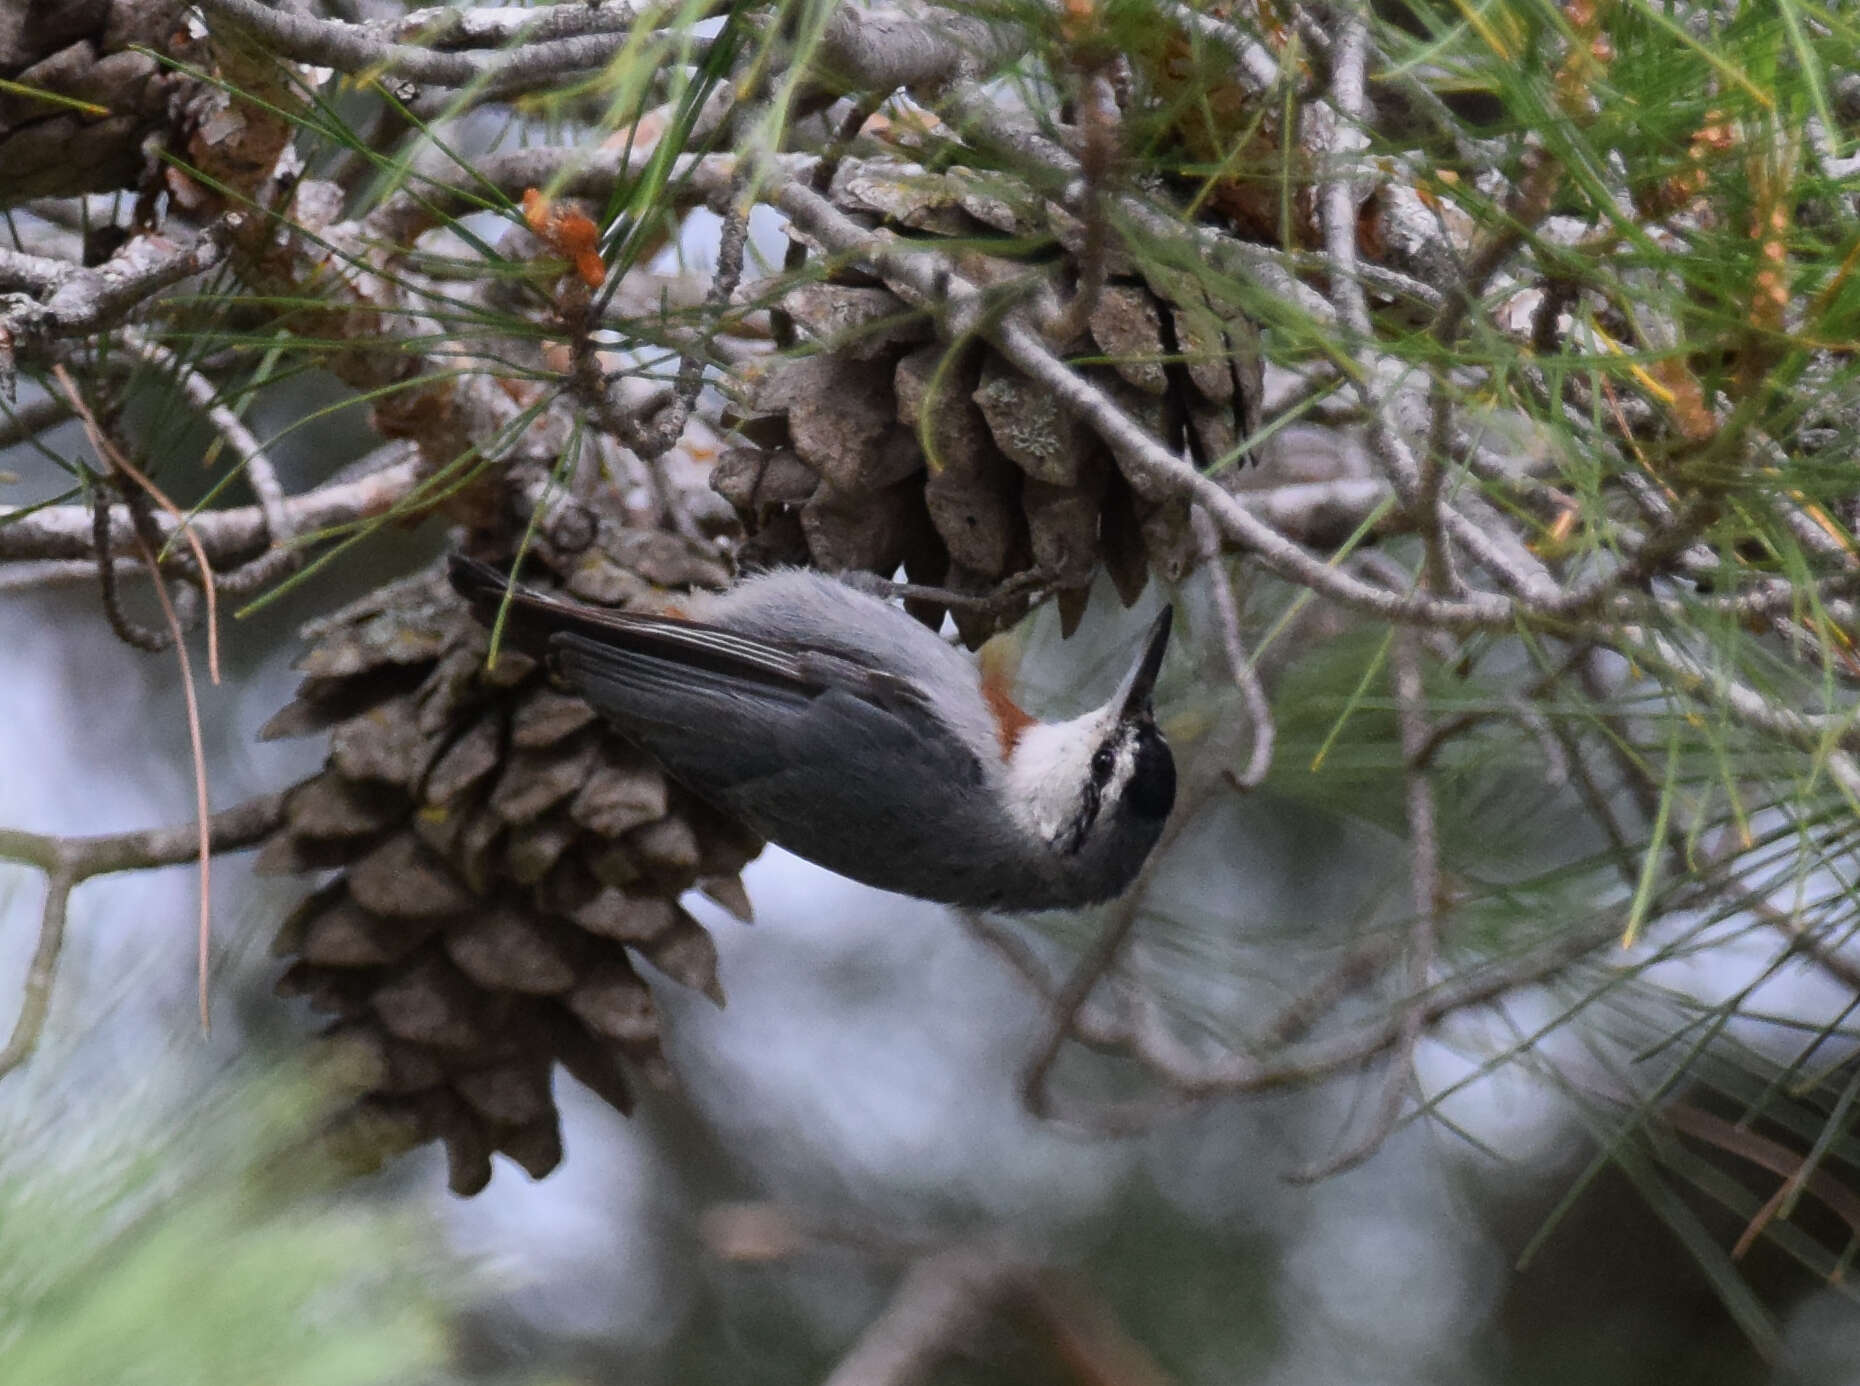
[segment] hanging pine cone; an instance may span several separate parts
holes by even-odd
[[[152,166],[149,149],[154,140],[174,149],[178,124],[191,121],[190,107],[213,91],[213,83],[196,76],[206,46],[193,35],[180,0],[128,3],[124,0],[29,0],[0,7],[0,195],[0,207],[12,207],[34,199],[146,188],[151,166],[178,173],[174,164]],[[103,235],[101,225],[86,235],[86,250]]]
[[[1152,571],[1175,582],[1193,562],[1187,504],[1139,496],[1126,484],[1109,449],[1044,390],[978,341],[936,341],[929,318],[870,281],[832,279],[790,290],[780,304],[816,351],[779,360],[742,378],[739,431],[747,441],[722,456],[711,483],[734,506],[749,536],[742,555],[748,563],[808,562],[832,572],[859,569],[978,596],[1030,571],[1055,594],[1066,634],[1082,619],[1095,573],[1103,566],[1126,606],[1136,599]],[[1256,332],[1236,311],[1222,311],[1190,278],[1137,267],[1115,255],[1081,337],[1062,350],[1150,431],[1205,466],[1232,460],[1257,421],[1263,386]],[[1006,181],[961,168],[937,174],[898,161],[848,160],[830,192],[840,209],[919,238],[1050,235],[1074,255],[1083,236],[1078,224]],[[1026,603],[952,611],[960,633],[973,646],[1024,613]],[[964,275],[983,284],[1029,279],[1029,265],[964,251]],[[1068,285],[1076,270],[1051,274],[1055,289]]]
[[[436,568],[388,587],[309,627],[298,697],[266,726],[268,738],[329,731],[326,768],[290,793],[285,824],[262,851],[259,869],[285,873],[334,872],[283,925],[275,950],[294,959],[277,988],[335,1019],[327,1032],[363,1095],[341,1131],[362,1162],[431,1139],[446,1142],[453,1191],[471,1195],[486,1185],[496,1150],[540,1178],[563,1154],[551,1081],[556,1063],[620,1111],[631,1107],[630,1071],[655,1082],[665,1077],[655,1005],[634,958],[721,1002],[713,942],[677,901],[694,884],[745,919],[749,905],[737,874],[762,844],[670,781],[640,752],[599,723],[585,702],[555,690],[536,661],[508,649],[486,668],[487,638]],[[523,574],[534,585],[553,579],[576,598],[623,607],[667,588],[721,585],[727,572],[701,548],[665,534],[620,530],[603,523],[594,545],[571,556],[540,546]]]

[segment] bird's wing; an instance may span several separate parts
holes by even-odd
[[[983,902],[1020,879],[1007,869],[1018,843],[1017,829],[988,792],[991,772],[971,741],[944,720],[918,687],[843,640],[830,650],[678,619],[594,610],[509,588],[496,570],[455,563],[453,580],[487,623],[503,608],[510,641],[540,656],[611,725],[657,758],[686,787],[732,811],[773,843],[858,880],[931,898]]]
[[[552,636],[550,657],[559,674],[614,725],[657,755],[669,769],[695,787],[758,794],[801,773],[822,797],[844,791],[832,778],[854,763],[885,777],[893,766],[912,765],[943,783],[974,783],[982,772],[969,749],[945,728],[900,680],[896,689],[877,688],[871,671],[832,667],[844,661],[804,654],[797,658],[797,675],[773,675],[759,660],[730,669],[709,661],[700,666],[656,648],[625,646],[575,633]]]
[[[846,655],[753,636],[678,618],[599,610],[508,587],[503,575],[487,565],[454,557],[450,579],[488,625],[503,608],[506,631],[513,644],[548,660],[595,708],[670,761],[704,760],[704,773],[715,777],[726,746],[734,780],[772,773],[817,749],[809,744],[829,726],[878,742],[924,736],[936,719],[911,682]]]
[[[638,651],[720,675],[753,679],[803,690],[814,685],[796,652],[776,643],[742,636],[721,628],[671,617],[603,610],[559,600],[507,584],[505,576],[487,564],[454,555],[448,570],[454,587],[470,601],[480,621],[491,626],[503,612],[506,637],[519,648],[543,658],[550,654],[557,636],[576,635],[596,644]]]
[[[552,631],[547,648],[558,664],[567,665],[571,652],[603,652],[618,656],[620,665],[634,662],[659,668],[661,676],[703,681],[721,679],[773,693],[810,697],[829,686],[799,650],[776,643],[744,636],[713,626],[670,618],[627,614],[581,616],[572,624],[560,624]]]

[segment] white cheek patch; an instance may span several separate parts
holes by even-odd
[[[1101,744],[1115,714],[1103,709],[1070,722],[1034,725],[1023,732],[1006,767],[1004,782],[1009,814],[1033,835],[1051,845],[1074,826],[1085,803],[1085,788],[1089,782],[1091,758]],[[1128,750],[1120,749],[1119,762],[1110,782],[1120,786],[1131,772]]]

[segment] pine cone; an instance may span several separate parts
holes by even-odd
[[[453,1190],[471,1195],[488,1182],[494,1150],[541,1178],[563,1154],[551,1081],[556,1063],[622,1112],[631,1108],[629,1070],[654,1082],[666,1078],[653,999],[634,958],[722,1003],[713,942],[677,901],[694,884],[745,919],[749,908],[738,874],[762,843],[665,777],[652,761],[604,726],[585,703],[553,688],[535,660],[508,649],[487,669],[487,637],[435,569],[389,586],[309,627],[298,697],[265,727],[268,738],[329,731],[326,768],[289,794],[286,823],[260,854],[261,871],[338,873],[297,908],[277,937],[276,952],[295,958],[277,986],[334,1019],[327,1032],[362,1098],[340,1132],[358,1162],[434,1138],[446,1142]],[[547,575],[526,564],[525,581],[551,575],[577,598],[622,606],[669,586],[720,585],[728,575],[705,551],[670,536],[603,528],[594,546],[572,557],[539,550]]]
[[[1136,599],[1152,570],[1171,582],[1185,574],[1194,554],[1185,502],[1139,496],[1126,484],[1109,449],[1044,390],[980,343],[934,341],[930,321],[880,285],[830,281],[792,289],[780,306],[817,349],[815,354],[784,358],[741,380],[744,411],[736,426],[748,442],[723,454],[711,483],[736,509],[750,537],[741,555],[748,564],[807,562],[829,571],[861,569],[979,597],[1031,569],[1056,596],[1066,634],[1082,619],[1094,575],[1103,566],[1126,606]],[[1116,255],[1088,320],[1088,333],[1063,352],[1154,434],[1205,465],[1229,459],[1256,424],[1263,386],[1256,332],[1238,313],[1220,311],[1188,277],[1145,277]],[[923,238],[1049,234],[1075,253],[1083,233],[1064,213],[1029,205],[1013,184],[961,169],[934,175],[909,164],[848,160],[834,180],[831,196],[842,209]],[[973,646],[1025,613],[1026,601],[952,611],[961,634]],[[963,251],[958,263],[979,284],[1029,277],[1029,266]]]
[[[182,0],[29,0],[0,7],[0,98],[0,208],[37,198],[134,189],[146,179],[150,166],[149,141],[172,137],[174,110],[211,85],[195,79],[185,68],[202,61],[201,46],[190,37]],[[164,52],[183,61],[178,67],[166,64],[154,54]]]

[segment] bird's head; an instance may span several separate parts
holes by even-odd
[[[1010,812],[1056,855],[1058,870],[1079,877],[1082,904],[1112,897],[1130,883],[1153,847],[1175,802],[1176,774],[1172,754],[1155,721],[1151,699],[1171,631],[1172,608],[1165,608],[1150,630],[1142,652],[1108,703],[1082,716],[1060,723],[1031,723],[1019,731],[1007,756],[1006,781]]]

